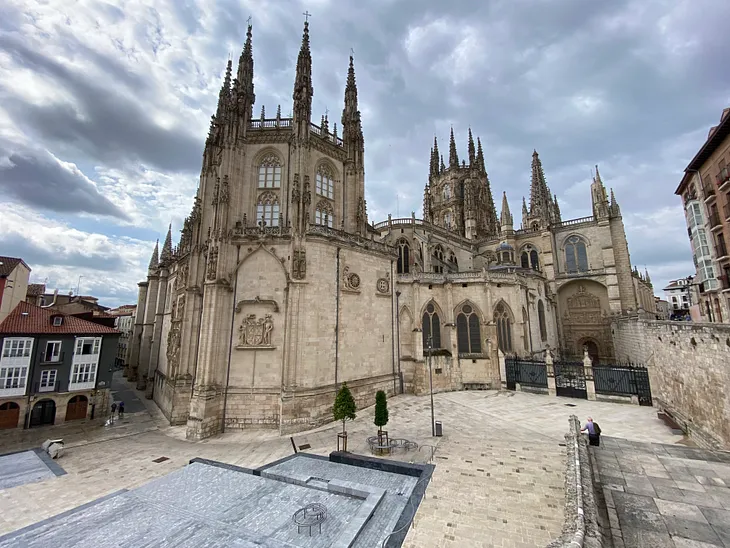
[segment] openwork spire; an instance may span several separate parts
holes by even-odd
[[[450,137],[449,162],[449,168],[459,168],[459,161],[454,136],[453,127],[451,128]]]
[[[474,142],[472,134],[471,128],[469,128],[468,133],[468,147],[469,163],[470,167],[475,167],[476,161],[476,154]]]
[[[531,191],[530,196],[530,216],[542,216],[545,221],[549,221],[549,217],[551,208],[551,199],[549,190],[546,183],[543,168],[538,153],[534,149],[532,159]]]
[[[251,105],[255,103],[254,85],[253,81],[254,77],[254,63],[252,51],[252,26],[250,23],[248,26],[246,41],[242,52],[239,58],[237,74],[237,82],[239,93],[247,97]]]
[[[561,213],[557,197],[558,196],[554,195],[553,203],[553,207],[555,216],[557,222],[559,222],[562,220],[561,217]]]
[[[506,192],[503,192],[503,196],[501,214],[501,219],[500,221],[503,228],[513,226],[513,218],[509,208]]]
[[[172,258],[172,252],[173,254],[172,245],[172,238],[171,225],[170,223],[168,230],[163,246],[162,251],[160,257],[160,264],[167,264]]]
[[[430,167],[430,175],[435,176],[439,174],[439,167],[440,169],[439,160],[440,156],[438,148],[437,138],[434,135],[434,144],[431,150]]]
[[[440,172],[443,173],[446,169],[446,167],[444,161],[443,155],[441,155],[440,158]]]
[[[478,168],[485,172],[486,172],[485,162],[483,152],[482,145],[479,137],[477,137],[477,160]]]
[[[232,61],[230,58],[227,64],[226,73],[222,87],[219,93],[219,98],[216,116],[218,123],[222,123],[225,117],[226,112],[230,103],[231,89]]]
[[[153,270],[157,269],[159,265],[159,240],[157,240],[155,245],[148,269]]]
[[[305,123],[308,132],[308,125],[311,119],[311,111],[312,99],[314,92],[311,79],[312,68],[312,64],[309,39],[309,33],[308,22],[305,20],[301,46],[297,61],[297,66],[293,96],[294,104],[294,110],[293,115],[296,123]]]
[[[525,197],[523,195],[522,206],[522,212],[523,216],[527,216],[528,214],[528,209],[526,203]]]
[[[358,109],[358,95],[357,90],[353,55],[349,57],[347,81],[345,88],[344,107],[342,114],[342,119],[343,141],[348,154],[348,159],[360,167],[364,166],[364,141],[361,123],[361,115]]]

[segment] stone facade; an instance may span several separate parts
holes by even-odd
[[[172,424],[187,424],[189,438],[203,438],[228,428],[273,427],[285,433],[307,429],[329,420],[336,390],[346,380],[359,407],[372,405],[376,392],[428,391],[428,345],[431,341],[435,390],[498,388],[501,383],[496,349],[520,355],[542,354],[548,347],[583,356],[583,345],[595,340],[595,356],[611,356],[610,331],[605,319],[611,311],[637,310],[638,304],[620,213],[615,198],[610,201],[597,174],[593,217],[562,222],[556,197],[551,197],[537,152],[533,156],[532,208],[523,215],[530,228],[515,230],[505,197],[498,220],[481,149],[470,136],[468,159],[459,164],[452,134],[449,168],[440,164],[437,142],[431,155],[431,172],[425,194],[424,220],[413,218],[368,225],[364,187],[364,147],[352,57],[348,68],[341,131],[324,116],[318,126],[311,122],[312,86],[308,28],[306,24],[297,64],[292,117],[254,116],[252,39],[250,27],[235,79],[230,61],[205,149],[199,189],[175,249],[170,230],[160,252],[156,245],[146,281],[141,282],[128,376],[156,402]],[[585,311],[569,299],[576,292],[593,295],[598,304],[589,327],[578,325]]]
[[[701,445],[707,448],[728,448],[730,444],[730,407],[726,388],[730,383],[730,372],[727,366],[730,361],[730,326],[715,324],[705,324],[646,320],[635,315],[615,318],[612,325],[617,357],[621,360],[644,364],[648,367],[653,399],[659,407],[668,411],[683,428]]]

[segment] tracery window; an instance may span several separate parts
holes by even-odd
[[[449,262],[458,268],[458,261],[456,256],[454,252],[450,250],[449,255]]]
[[[527,269],[532,269],[536,271],[540,271],[539,260],[539,256],[537,251],[529,245],[521,252],[520,259],[521,267]]]
[[[423,347],[425,352],[429,347],[429,339],[431,336],[431,349],[437,349],[441,348],[440,328],[440,319],[433,303],[429,303],[426,308],[423,315],[422,320]]]
[[[541,338],[543,342],[547,341],[547,332],[544,305],[542,299],[538,303],[538,312],[539,326]]]
[[[268,191],[261,194],[258,199],[257,206],[257,217],[256,222],[259,223],[263,221],[267,227],[275,227],[279,226],[279,220],[280,208],[278,196],[274,193]]]
[[[333,176],[329,168],[325,165],[320,165],[316,174],[316,193],[329,199],[334,199],[334,191]]]
[[[588,265],[586,245],[582,239],[577,236],[571,236],[568,240],[565,246],[566,270],[569,273],[584,272],[588,272]]]
[[[477,354],[481,353],[481,340],[479,319],[473,307],[469,304],[463,304],[456,318],[458,350],[459,354]]]
[[[521,254],[521,267],[527,269],[529,269],[530,265],[529,264],[529,254],[525,251],[524,250]]]
[[[269,155],[264,158],[259,165],[258,171],[259,175],[258,188],[280,188],[281,184],[281,164],[278,158],[274,155]]]
[[[512,352],[512,323],[510,311],[503,302],[500,302],[495,309],[493,317],[497,327],[498,348],[504,353]]]
[[[315,209],[315,225],[326,226],[332,228],[333,224],[333,211],[332,204],[325,200],[320,200]]]
[[[540,270],[539,262],[538,253],[534,248],[530,253],[530,260],[531,266],[533,270],[538,271]]]
[[[444,255],[443,248],[439,245],[437,245],[434,250],[433,256],[434,262],[433,268],[435,273],[443,273],[443,269]]]
[[[410,269],[410,247],[407,240],[402,239],[397,242],[398,257],[397,264],[397,274],[405,274],[409,273]]]

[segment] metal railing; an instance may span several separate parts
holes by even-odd
[[[726,220],[730,220],[730,202],[724,206],[723,209],[723,210],[725,217]],[[730,200],[730,196],[728,199]]]
[[[703,183],[702,188],[703,186],[703,193],[705,197],[706,200],[710,198],[711,197],[715,196],[716,192],[715,187],[716,186],[711,183],[706,183],[708,184]]]
[[[721,221],[719,215],[717,211],[714,211],[709,217],[709,223],[711,228],[714,228],[721,225]]]
[[[718,258],[724,257],[724,256],[728,255],[727,248],[723,237],[721,235],[717,240],[716,250],[716,254]]]

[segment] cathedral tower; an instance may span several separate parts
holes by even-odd
[[[437,140],[434,138],[434,146],[431,150],[429,180],[424,191],[424,220],[451,231],[465,238],[472,239],[495,238],[499,236],[499,225],[488,175],[485,166],[481,142],[478,138],[476,148],[470,128],[468,132],[468,163],[464,160],[460,164],[452,127],[449,144],[449,167],[445,167],[439,154]]]

